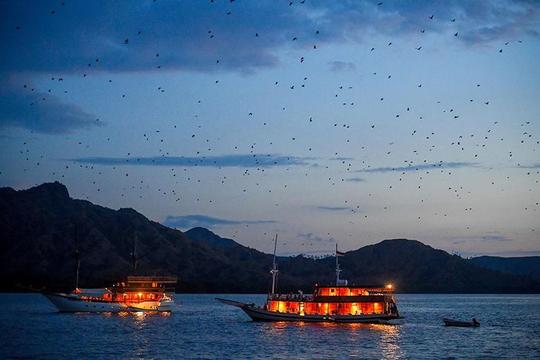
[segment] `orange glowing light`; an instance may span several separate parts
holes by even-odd
[[[393,285],[391,284],[387,284],[386,287],[387,289],[391,290],[393,287]]]

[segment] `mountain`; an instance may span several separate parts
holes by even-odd
[[[502,273],[480,267],[456,255],[451,255],[444,251],[435,249],[418,241],[402,239],[386,240],[374,245],[366,246],[355,251],[349,252],[342,262],[342,266],[355,276],[349,276],[354,282],[361,283],[372,281],[379,283],[390,280],[397,288],[412,292],[438,292],[443,293],[452,292],[467,293],[536,292],[540,289],[537,281],[524,277]]]
[[[68,289],[74,286],[75,250],[79,249],[81,262],[80,287],[106,286],[132,273],[132,253],[135,247],[138,260],[136,273],[145,274],[177,275],[179,279],[177,290],[184,292],[266,292],[270,284],[269,271],[273,256],[244,246],[230,239],[223,238],[204,228],[194,228],[184,233],[151,221],[133,209],[112,210],[83,200],[72,199],[64,185],[54,182],[19,191],[8,188],[0,188],[0,279],[2,290],[13,290],[19,284],[56,289]],[[472,262],[412,240],[395,239],[387,240],[346,253],[340,260],[343,270],[342,276],[357,284],[382,284],[392,281],[401,292],[540,292],[540,283],[530,278],[486,269]],[[335,258],[312,259],[301,256],[279,258],[279,288],[283,291],[303,290],[310,291],[314,283],[331,283],[334,279]]]
[[[27,190],[16,191],[10,188],[0,188],[0,245],[2,250],[0,254],[0,279],[3,289],[13,289],[19,284],[60,289],[73,287],[75,270],[75,249],[79,249],[81,256],[80,285],[84,287],[103,286],[116,281],[132,273],[131,255],[135,243],[138,259],[137,274],[175,274],[180,278],[177,290],[199,292],[265,292],[269,285],[268,270],[273,256],[239,245],[234,245],[232,240],[201,240],[203,233],[202,229],[191,231],[194,241],[181,232],[149,220],[133,209],[114,210],[95,205],[87,201],[72,199],[64,185],[56,182],[41,185]],[[216,242],[224,243],[229,246],[216,246]]]
[[[540,256],[518,257],[509,258],[493,256],[481,256],[469,259],[470,262],[480,267],[497,271],[504,273],[525,276],[540,280]]]
[[[196,227],[185,232],[186,236],[193,240],[204,243],[209,246],[219,247],[221,248],[238,249],[243,246],[231,239],[223,238],[215,234],[209,230],[205,228],[200,227]]]

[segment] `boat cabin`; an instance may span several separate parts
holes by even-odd
[[[111,288],[99,289],[77,289],[73,292],[78,295],[81,300],[88,301],[120,302],[129,303],[137,303],[147,301],[160,301],[166,293],[174,291],[174,287],[177,282],[177,278],[172,276],[128,276],[126,281],[114,284]]]
[[[397,312],[391,286],[351,286],[347,285],[333,286],[316,286],[312,295],[296,294],[291,294],[287,295],[281,294],[269,295],[266,306],[266,310],[275,312],[305,315],[367,315],[390,314]]]

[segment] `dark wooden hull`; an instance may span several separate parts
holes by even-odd
[[[270,322],[278,322],[282,321],[295,322],[322,322],[345,323],[356,323],[379,324],[393,324],[396,320],[403,319],[402,317],[395,315],[319,315],[303,315],[291,313],[285,313],[268,311],[253,304],[246,304],[230,300],[217,298],[217,300],[229,305],[235,306],[241,308],[253,321]]]
[[[470,322],[454,320],[452,319],[446,319],[446,318],[442,320],[445,324],[445,326],[462,327],[477,327],[481,325],[479,324],[481,323],[477,322],[476,323],[471,321]]]

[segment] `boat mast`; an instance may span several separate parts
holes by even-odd
[[[273,295],[275,294],[277,277],[279,271],[277,268],[276,258],[277,240],[278,236],[276,233],[275,240],[273,258],[273,266],[271,271],[270,272],[272,275],[272,283],[271,294]]]
[[[336,286],[339,286],[341,281],[340,280],[340,274],[341,270],[339,266],[339,264],[338,257],[339,259],[338,252],[338,245],[336,242],[336,250],[335,254],[336,262]]]
[[[80,260],[80,255],[79,250],[77,247],[75,252],[76,264],[76,274],[75,289],[77,290],[79,287],[79,278]]]
[[[77,227],[75,227],[75,239],[76,247],[75,252],[76,268],[76,272],[75,289],[76,291],[79,287],[79,280],[80,260],[80,254],[79,249],[78,236]]]
[[[137,235],[135,232],[133,240],[133,249],[131,254],[132,266],[132,272],[134,276],[136,271],[137,265],[137,256],[136,251],[137,239]]]

